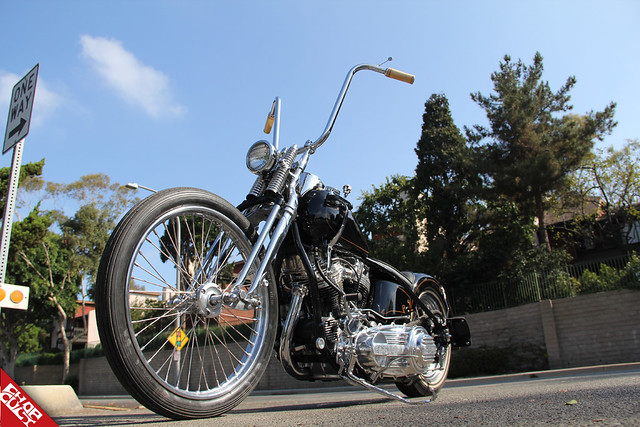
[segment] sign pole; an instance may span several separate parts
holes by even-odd
[[[27,310],[28,299],[24,298],[29,292],[29,287],[5,284],[5,279],[15,205],[19,181],[23,148],[25,138],[29,131],[32,109],[35,97],[35,93],[39,68],[37,63],[13,88],[11,96],[2,154],[13,148],[13,158],[11,172],[9,179],[0,244],[0,307],[5,307]]]
[[[7,196],[5,206],[0,247],[0,283],[4,283],[6,271],[12,225],[19,180],[22,154],[23,151],[24,139],[21,139],[14,147],[12,167],[9,179]]]

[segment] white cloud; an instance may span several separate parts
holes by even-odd
[[[105,79],[108,85],[115,89],[119,95],[129,103],[142,107],[145,112],[153,117],[182,115],[185,111],[185,107],[173,102],[169,88],[169,79],[165,74],[143,63],[123,47],[119,40],[83,35],[80,40],[82,47],[82,55],[87,59],[98,74]]]
[[[53,114],[64,102],[64,98],[57,93],[49,89],[47,83],[39,76],[38,78],[32,114],[32,124],[37,125],[41,124],[43,120]],[[0,70],[0,113],[2,118],[6,117],[10,101],[13,87],[23,76],[16,74]]]

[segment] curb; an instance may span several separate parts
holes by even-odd
[[[640,362],[634,362],[630,363],[626,363],[570,368],[526,372],[520,373],[501,375],[477,377],[454,379],[448,379],[444,386],[461,386],[481,384],[496,383],[515,381],[527,378],[556,378],[572,376],[578,374],[613,372],[635,370],[640,370]]]
[[[37,403],[40,408],[50,416],[66,415],[70,413],[79,412],[83,410],[83,406],[72,387],[69,385],[33,385],[31,386],[22,386],[23,391]]]

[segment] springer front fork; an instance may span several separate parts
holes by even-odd
[[[266,279],[267,272],[296,216],[298,205],[298,196],[297,187],[300,180],[300,176],[309,160],[310,150],[306,149],[298,161],[294,165],[295,156],[289,156],[278,168],[286,173],[281,175],[283,180],[283,188],[288,181],[288,187],[285,194],[290,194],[286,203],[274,203],[268,216],[261,229],[250,253],[236,279],[220,293],[213,293],[208,296],[209,309],[215,313],[223,305],[234,307],[241,302],[255,307],[260,306],[261,302],[255,295],[260,286],[268,286]],[[217,254],[220,259],[219,246],[222,244],[216,241],[205,258],[204,266],[210,265]],[[196,276],[194,282],[206,284],[207,280],[202,280],[209,268],[203,267]],[[243,289],[252,272],[253,276],[248,290]],[[298,151],[295,145],[290,151],[294,153]]]

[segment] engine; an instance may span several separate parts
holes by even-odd
[[[324,336],[321,344],[334,351],[338,365],[356,367],[370,380],[375,381],[382,378],[403,379],[429,373],[438,356],[438,348],[433,338],[422,326],[401,324],[380,324],[369,310],[371,294],[371,286],[368,266],[358,257],[347,254],[341,254],[332,258],[327,269],[327,254],[318,250],[308,254],[313,267],[323,308],[322,313]],[[293,255],[285,259],[282,272],[285,282],[308,285],[308,279],[298,255]],[[311,321],[303,316],[298,322],[294,340],[298,345],[306,336],[309,352],[316,348],[318,337],[310,337]]]
[[[369,268],[359,259],[352,256],[337,256],[332,259],[329,267],[327,270],[327,259],[317,252],[313,257],[314,266],[318,280],[318,286],[325,309],[334,314],[334,316],[340,317],[345,314],[345,307],[341,300],[341,295],[344,291],[345,298],[349,301],[354,302],[357,307],[361,308],[365,306],[368,300],[370,292]]]
[[[335,256],[331,259],[329,267],[327,269],[327,254],[317,250],[308,254],[313,267],[323,308],[322,312],[323,316],[331,315],[337,318],[343,317],[346,313],[346,307],[343,300],[343,296],[349,301],[353,301],[358,308],[366,307],[370,294],[369,268],[358,258],[347,254]],[[308,284],[308,279],[301,261],[297,254],[284,259],[282,272],[285,282]]]
[[[345,350],[355,350],[357,362],[365,371],[374,372],[376,376],[381,377],[402,378],[415,376],[419,374],[426,374],[435,360],[438,349],[432,337],[421,326],[389,325],[381,325],[373,327],[365,327],[352,338],[345,343]]]

